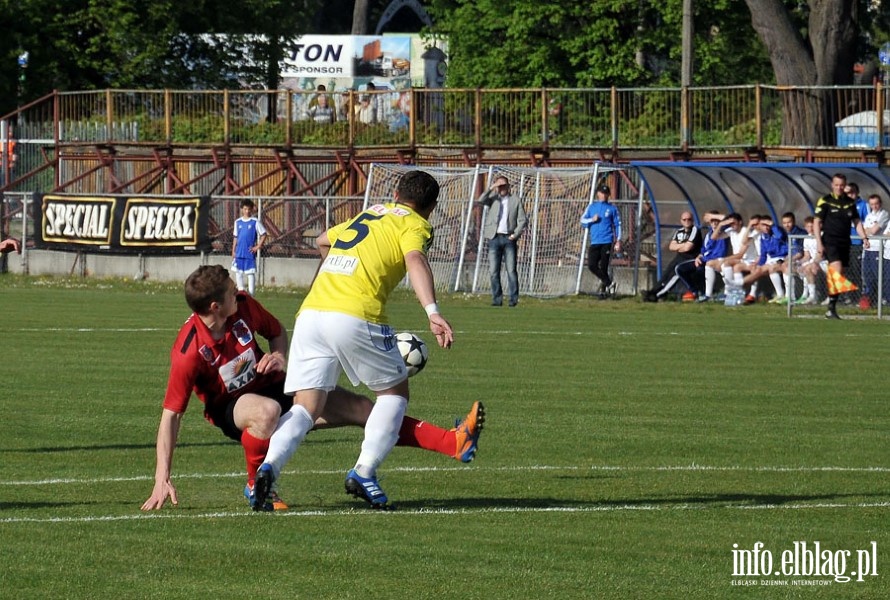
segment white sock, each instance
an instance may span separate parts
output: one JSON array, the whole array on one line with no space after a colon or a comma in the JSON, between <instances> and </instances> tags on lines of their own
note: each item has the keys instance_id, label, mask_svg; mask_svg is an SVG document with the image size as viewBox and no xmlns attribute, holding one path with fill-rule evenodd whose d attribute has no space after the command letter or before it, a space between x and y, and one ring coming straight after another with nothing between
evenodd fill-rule
<instances>
[{"instance_id":1,"label":"white sock","mask_svg":"<svg viewBox=\"0 0 890 600\"><path fill-rule=\"evenodd\" d=\"M749 295L756 297L757 296L758 286L759 281L756 281L750 285Z\"/></svg>"},{"instance_id":2,"label":"white sock","mask_svg":"<svg viewBox=\"0 0 890 600\"><path fill-rule=\"evenodd\" d=\"M735 284L739 287L742 287L744 284L744 277L743 273L739 272L735 272L733 280Z\"/></svg>"},{"instance_id":3,"label":"white sock","mask_svg":"<svg viewBox=\"0 0 890 600\"><path fill-rule=\"evenodd\" d=\"M705 295L709 298L713 296L713 291L716 280L716 271L711 267L705 266L705 272L706 286Z\"/></svg>"},{"instance_id":4,"label":"white sock","mask_svg":"<svg viewBox=\"0 0 890 600\"><path fill-rule=\"evenodd\" d=\"M235 278L237 289L242 292L245 288L244 285L244 279L242 271L235 271Z\"/></svg>"},{"instance_id":5,"label":"white sock","mask_svg":"<svg viewBox=\"0 0 890 600\"><path fill-rule=\"evenodd\" d=\"M816 297L816 285L815 283L811 283L807 283L808 296L811 298L815 299Z\"/></svg>"},{"instance_id":6,"label":"white sock","mask_svg":"<svg viewBox=\"0 0 890 600\"><path fill-rule=\"evenodd\" d=\"M733 270L731 266L724 266L722 269L722 275L724 279L725 285L732 285L735 283L735 279Z\"/></svg>"},{"instance_id":7,"label":"white sock","mask_svg":"<svg viewBox=\"0 0 890 600\"><path fill-rule=\"evenodd\" d=\"M794 296L795 287L792 282L789 274L786 273L782 275L783 278L784 288L786 291L786 295L790 298Z\"/></svg>"},{"instance_id":8,"label":"white sock","mask_svg":"<svg viewBox=\"0 0 890 600\"><path fill-rule=\"evenodd\" d=\"M675 274L662 289L657 292L656 296L659 297L666 295L680 279L678 275Z\"/></svg>"},{"instance_id":9,"label":"white sock","mask_svg":"<svg viewBox=\"0 0 890 600\"><path fill-rule=\"evenodd\" d=\"M365 425L365 436L355 468L359 475L363 477L372 477L376 475L377 468L388 455L398 440L399 432L408 402L406 398L396 395L380 395L377 399Z\"/></svg>"},{"instance_id":10,"label":"white sock","mask_svg":"<svg viewBox=\"0 0 890 600\"><path fill-rule=\"evenodd\" d=\"M247 275L248 285L248 291L251 296L254 296L255 288L255 282L256 276L254 273L250 273Z\"/></svg>"},{"instance_id":11,"label":"white sock","mask_svg":"<svg viewBox=\"0 0 890 600\"><path fill-rule=\"evenodd\" d=\"M276 478L278 478L280 471L297 449L307 433L314 425L314 420L306 409L301 405L294 405L290 410L282 416L276 429L270 439L270 445L264 463L271 465Z\"/></svg>"},{"instance_id":12,"label":"white sock","mask_svg":"<svg viewBox=\"0 0 890 600\"><path fill-rule=\"evenodd\" d=\"M782 298L784 295L784 287L782 281L782 275L779 273L770 273L769 277L775 289L776 294L776 298Z\"/></svg>"}]
</instances>

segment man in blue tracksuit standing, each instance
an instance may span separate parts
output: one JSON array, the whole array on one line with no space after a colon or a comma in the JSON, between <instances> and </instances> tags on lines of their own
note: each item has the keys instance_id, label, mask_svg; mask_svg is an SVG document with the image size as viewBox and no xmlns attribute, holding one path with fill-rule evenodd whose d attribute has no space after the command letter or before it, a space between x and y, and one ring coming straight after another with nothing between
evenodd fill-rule
<instances>
[{"instance_id":1,"label":"man in blue tracksuit standing","mask_svg":"<svg viewBox=\"0 0 890 600\"><path fill-rule=\"evenodd\" d=\"M616 286L609 273L609 265L613 248L615 252L621 252L621 221L617 207L609 202L610 192L609 186L605 184L600 184L597 189L596 194L597 201L589 204L580 221L581 226L588 229L590 246L588 252L588 268L601 282L599 294L600 298L604 298L608 295L614 295Z\"/></svg>"}]
</instances>

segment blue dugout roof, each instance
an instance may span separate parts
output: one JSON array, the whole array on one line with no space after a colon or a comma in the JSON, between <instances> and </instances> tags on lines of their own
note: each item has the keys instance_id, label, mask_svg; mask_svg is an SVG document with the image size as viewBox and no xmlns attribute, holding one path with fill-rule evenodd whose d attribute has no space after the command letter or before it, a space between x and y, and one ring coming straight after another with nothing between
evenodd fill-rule
<instances>
[{"instance_id":1,"label":"blue dugout roof","mask_svg":"<svg viewBox=\"0 0 890 600\"><path fill-rule=\"evenodd\" d=\"M800 225L805 217L812 214L818 198L830 191L830 180L835 173L845 174L849 182L858 183L862 198L878 193L886 202L890 199L890 181L884 168L877 164L831 163L649 162L630 162L638 171L645 194L650 200L656 227L656 247L660 248L669 241L673 231L680 226L679 216L685 210L691 210L699 224L701 215L710 209L725 213L739 212L746 221L753 214L768 214L777 220L786 212L794 212ZM658 264L660 274L662 261L659 251Z\"/></svg>"}]
</instances>

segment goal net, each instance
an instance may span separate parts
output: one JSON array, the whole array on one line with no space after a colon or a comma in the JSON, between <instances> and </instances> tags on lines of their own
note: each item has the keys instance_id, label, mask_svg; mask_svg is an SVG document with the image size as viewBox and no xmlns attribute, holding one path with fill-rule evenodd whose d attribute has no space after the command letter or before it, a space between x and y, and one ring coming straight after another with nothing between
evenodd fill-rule
<instances>
[{"instance_id":1,"label":"goal net","mask_svg":"<svg viewBox=\"0 0 890 600\"><path fill-rule=\"evenodd\" d=\"M441 290L453 291L462 289L460 279L461 260L466 234L466 225L473 208L474 192L479 174L477 169L458 168L414 167L374 164L370 167L365 196L365 208L375 204L393 201L395 189L401 176L408 171L420 169L432 175L440 185L439 201L430 219L433 230L433 239L428 255L437 288Z\"/></svg>"},{"instance_id":2,"label":"goal net","mask_svg":"<svg viewBox=\"0 0 890 600\"><path fill-rule=\"evenodd\" d=\"M441 187L439 203L431 218L434 235L429 257L438 289L452 292L487 293L491 291L487 241L482 238L481 230L486 208L474 201L498 175L505 175L510 182L512 193L520 197L528 217L528 225L519 241L517 259L520 294L543 297L577 294L582 283L587 244L584 230L580 226L580 218L589 203L593 201L596 185L608 180L609 174L622 168L597 164L587 168L539 168L507 166L460 168L415 167L373 164L369 173L364 205L391 201L399 178L408 170L421 169L435 177ZM501 272L502 283L506 285L506 274Z\"/></svg>"}]
</instances>

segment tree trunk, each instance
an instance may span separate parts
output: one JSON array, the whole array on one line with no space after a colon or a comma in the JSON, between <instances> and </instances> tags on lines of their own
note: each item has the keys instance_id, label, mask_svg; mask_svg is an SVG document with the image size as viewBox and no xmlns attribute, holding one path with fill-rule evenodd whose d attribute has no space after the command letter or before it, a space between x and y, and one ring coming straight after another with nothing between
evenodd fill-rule
<instances>
[{"instance_id":1,"label":"tree trunk","mask_svg":"<svg viewBox=\"0 0 890 600\"><path fill-rule=\"evenodd\" d=\"M779 86L832 86L852 83L856 35L860 27L857 0L809 0L809 38L805 39L793 22L783 0L745 0L752 14L752 25L767 49ZM830 145L834 143L834 123L845 115L845 109L838 97L829 90L779 90L783 112L782 145L805 146Z\"/></svg>"},{"instance_id":2,"label":"tree trunk","mask_svg":"<svg viewBox=\"0 0 890 600\"><path fill-rule=\"evenodd\" d=\"M354 7L352 27L352 35L364 35L368 33L367 28L369 4L369 0L356 0Z\"/></svg>"}]
</instances>

